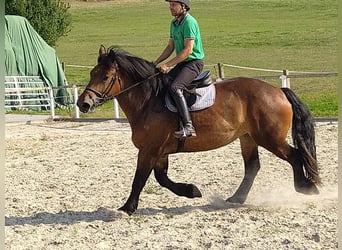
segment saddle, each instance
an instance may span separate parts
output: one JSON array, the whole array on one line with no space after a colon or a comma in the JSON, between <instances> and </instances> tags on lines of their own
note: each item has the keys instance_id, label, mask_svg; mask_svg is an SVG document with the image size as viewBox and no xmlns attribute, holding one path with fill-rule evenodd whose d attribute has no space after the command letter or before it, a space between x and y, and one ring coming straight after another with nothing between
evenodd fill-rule
<instances>
[{"instance_id":1,"label":"saddle","mask_svg":"<svg viewBox=\"0 0 342 250\"><path fill-rule=\"evenodd\" d=\"M208 70L203 72L193 80L191 84L190 84L188 89L191 90L193 89L206 87L212 84L212 81L210 77L210 70Z\"/></svg>"},{"instance_id":2,"label":"saddle","mask_svg":"<svg viewBox=\"0 0 342 250\"><path fill-rule=\"evenodd\" d=\"M189 111L196 111L204 109L214 104L216 92L215 91L215 86L211 83L213 83L210 77L210 71L208 70L203 72L197 77L193 80L191 84L188 85L188 87L183 93L186 100ZM169 110L173 112L177 112L177 109L172 98L169 93L166 93L165 100L166 106Z\"/></svg>"}]
</instances>

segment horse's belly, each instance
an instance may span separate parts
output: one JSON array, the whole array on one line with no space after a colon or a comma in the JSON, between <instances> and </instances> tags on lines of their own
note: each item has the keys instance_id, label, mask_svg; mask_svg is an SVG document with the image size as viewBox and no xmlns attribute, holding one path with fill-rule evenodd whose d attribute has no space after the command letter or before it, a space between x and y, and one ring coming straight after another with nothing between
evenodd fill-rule
<instances>
[{"instance_id":1,"label":"horse's belly","mask_svg":"<svg viewBox=\"0 0 342 250\"><path fill-rule=\"evenodd\" d=\"M222 131L217 131L214 133L215 132L210 132L203 135L199 132L197 132L197 136L193 138L189 138L187 139L185 144L184 151L187 152L206 151L216 149L229 144L231 143L241 136L241 134L236 131L227 132L223 133Z\"/></svg>"}]
</instances>

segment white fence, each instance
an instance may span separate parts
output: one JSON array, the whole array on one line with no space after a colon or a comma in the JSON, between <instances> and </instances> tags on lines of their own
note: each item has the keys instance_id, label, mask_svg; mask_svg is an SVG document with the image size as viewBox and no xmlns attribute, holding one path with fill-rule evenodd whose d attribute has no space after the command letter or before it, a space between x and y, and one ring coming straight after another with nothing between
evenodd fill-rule
<instances>
[{"instance_id":1,"label":"white fence","mask_svg":"<svg viewBox=\"0 0 342 250\"><path fill-rule=\"evenodd\" d=\"M40 76L5 76L5 109L26 109L39 108L47 110L50 109L54 114L54 101L52 88L48 88Z\"/></svg>"},{"instance_id":2,"label":"white fence","mask_svg":"<svg viewBox=\"0 0 342 250\"><path fill-rule=\"evenodd\" d=\"M53 91L56 88L52 87L47 87L47 85L44 81L40 76L5 76L5 83L4 81L5 88L4 93L5 91L5 110L29 110L35 109L46 110L50 110L51 119L55 119L55 105ZM74 98L78 96L76 88L76 92L74 92Z\"/></svg>"},{"instance_id":3,"label":"white fence","mask_svg":"<svg viewBox=\"0 0 342 250\"><path fill-rule=\"evenodd\" d=\"M50 109L50 114L52 119L55 118L55 106L53 94L53 87L47 87L43 80L38 76L6 76L5 81L5 109L15 108L20 109L26 108L41 107L47 110ZM281 80L281 87L290 87L290 78L320 77L337 76L338 74L334 72L303 72L299 71L277 70L254 68L219 63L214 65L206 65L204 66L218 68L219 74L219 78L224 79L224 67L229 67L246 69L258 71L262 71L279 73L279 75L267 76L260 76L254 77L263 79L272 78L276 78ZM76 104L78 97L78 88L83 86L78 86L75 85L71 86L66 86L62 88L73 88L73 101L75 112L75 118L79 118L79 110ZM120 118L119 113L119 106L117 101L114 97L114 118ZM93 68L93 66L64 65L65 66L72 67Z\"/></svg>"},{"instance_id":4,"label":"white fence","mask_svg":"<svg viewBox=\"0 0 342 250\"><path fill-rule=\"evenodd\" d=\"M53 90L61 87L47 87L43 79L39 76L5 76L5 109L8 110L16 109L17 110L21 110L38 108L46 110L50 110L50 115L53 120L55 117L55 105L53 93ZM73 101L75 112L75 119L80 117L79 109L76 104L78 99L78 91L79 87L75 85L71 86L66 86L62 88L73 88ZM114 97L114 117L119 119L119 106L117 101Z\"/></svg>"}]
</instances>

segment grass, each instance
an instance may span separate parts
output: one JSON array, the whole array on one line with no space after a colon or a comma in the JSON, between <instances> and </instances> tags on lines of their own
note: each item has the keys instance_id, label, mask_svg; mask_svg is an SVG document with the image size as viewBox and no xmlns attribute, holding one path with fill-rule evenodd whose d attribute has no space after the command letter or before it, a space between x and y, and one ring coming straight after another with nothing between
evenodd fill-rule
<instances>
[{"instance_id":1,"label":"grass","mask_svg":"<svg viewBox=\"0 0 342 250\"><path fill-rule=\"evenodd\" d=\"M221 63L259 68L296 71L337 72L337 0L331 0L322 1L318 0L282 0L219 0L214 2L209 0L199 0L191 2L191 14L199 20L206 55L205 64L210 65ZM96 65L99 46L103 44L107 47L113 45L121 47L131 53L151 61L157 58L165 46L168 38L169 23L171 18L168 8L168 4L163 1L144 0L108 1L97 2L68 0L71 4L72 29L69 34L58 41L56 48L59 59L69 65ZM291 87L309 107L315 116L324 117L337 117L337 77L323 77L319 78L291 79ZM67 67L66 74L69 84L85 85L88 81L90 69ZM225 67L225 77L268 75L272 73L230 68ZM113 104L109 103L101 107L90 116L105 117L113 117ZM269 80L271 84L280 86L280 80ZM213 76L217 77L215 68L207 67L212 69Z\"/></svg>"}]
</instances>

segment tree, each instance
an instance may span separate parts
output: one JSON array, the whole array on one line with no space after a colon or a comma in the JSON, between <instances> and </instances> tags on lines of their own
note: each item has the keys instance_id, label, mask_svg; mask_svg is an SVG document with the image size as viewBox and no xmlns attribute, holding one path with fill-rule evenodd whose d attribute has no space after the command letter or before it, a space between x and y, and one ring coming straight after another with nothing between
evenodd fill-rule
<instances>
[{"instance_id":1,"label":"tree","mask_svg":"<svg viewBox=\"0 0 342 250\"><path fill-rule=\"evenodd\" d=\"M27 18L30 23L43 39L51 46L55 46L58 39L62 36L67 34L70 30L71 20L71 16L68 12L70 5L59 0L5 0L5 15L19 15Z\"/></svg>"}]
</instances>

